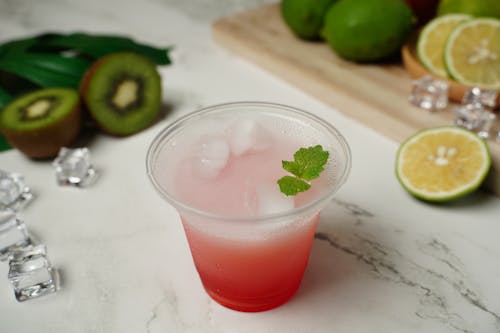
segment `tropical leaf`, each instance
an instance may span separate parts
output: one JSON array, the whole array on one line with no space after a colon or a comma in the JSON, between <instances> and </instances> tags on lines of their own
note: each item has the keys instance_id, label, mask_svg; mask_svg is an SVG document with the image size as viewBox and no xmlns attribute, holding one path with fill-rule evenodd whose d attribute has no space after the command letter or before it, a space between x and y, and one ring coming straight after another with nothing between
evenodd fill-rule
<instances>
[{"instance_id":1,"label":"tropical leaf","mask_svg":"<svg viewBox=\"0 0 500 333\"><path fill-rule=\"evenodd\" d=\"M78 87L81 76L64 73L49 69L44 68L22 60L23 59L18 60L14 58L4 58L0 60L0 70L13 74L30 81L42 87L61 87L76 88Z\"/></svg>"},{"instance_id":2,"label":"tropical leaf","mask_svg":"<svg viewBox=\"0 0 500 333\"><path fill-rule=\"evenodd\" d=\"M12 96L0 87L0 110L7 104L12 100Z\"/></svg>"},{"instance_id":3,"label":"tropical leaf","mask_svg":"<svg viewBox=\"0 0 500 333\"><path fill-rule=\"evenodd\" d=\"M159 48L136 42L130 38L124 36L102 35L97 35L82 33L63 34L57 33L47 33L23 39L12 40L0 45L0 70L30 82L40 87L62 87L77 88L83 75L92 62L103 56L111 53L128 51L138 53L150 59L158 65L167 65L171 63L169 56L170 48ZM13 94L21 93L23 89L11 89L3 81L4 93L8 91ZM0 103L5 99L0 95Z\"/></svg>"},{"instance_id":4,"label":"tropical leaf","mask_svg":"<svg viewBox=\"0 0 500 333\"><path fill-rule=\"evenodd\" d=\"M167 65L171 63L168 54L170 48L161 49L138 43L129 38L120 36L98 35L92 35L81 33L75 33L75 34L55 36L46 40L42 44L45 46L52 46L75 51L95 58L99 58L110 53L126 51L133 51L149 58L158 65Z\"/></svg>"},{"instance_id":5,"label":"tropical leaf","mask_svg":"<svg viewBox=\"0 0 500 333\"><path fill-rule=\"evenodd\" d=\"M8 150L12 148L3 135L0 134L0 152Z\"/></svg>"}]
</instances>

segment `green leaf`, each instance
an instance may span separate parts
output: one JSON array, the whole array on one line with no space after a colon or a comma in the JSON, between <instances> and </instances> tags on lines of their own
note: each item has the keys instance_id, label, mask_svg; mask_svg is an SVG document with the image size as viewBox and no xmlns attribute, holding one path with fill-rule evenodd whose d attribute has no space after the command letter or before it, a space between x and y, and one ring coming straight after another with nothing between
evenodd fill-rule
<instances>
[{"instance_id":1,"label":"green leaf","mask_svg":"<svg viewBox=\"0 0 500 333\"><path fill-rule=\"evenodd\" d=\"M278 180L278 184L280 188L281 192L288 196L292 195L296 195L297 193L306 191L310 188L310 184L296 177L290 176L284 176Z\"/></svg>"},{"instance_id":2,"label":"green leaf","mask_svg":"<svg viewBox=\"0 0 500 333\"><path fill-rule=\"evenodd\" d=\"M10 41L1 45L0 46L0 57L18 54L26 52L26 50L35 45L37 41L37 37L33 37L35 38L32 38L17 40Z\"/></svg>"},{"instance_id":3,"label":"green leaf","mask_svg":"<svg viewBox=\"0 0 500 333\"><path fill-rule=\"evenodd\" d=\"M0 59L0 70L16 75L43 87L60 87L77 88L80 80L80 76L66 73L62 73L54 70L41 67L19 60L10 57L6 58Z\"/></svg>"},{"instance_id":4,"label":"green leaf","mask_svg":"<svg viewBox=\"0 0 500 333\"><path fill-rule=\"evenodd\" d=\"M302 175L303 171L302 166L297 163L294 161L282 161L282 165L283 169L298 177L299 177Z\"/></svg>"},{"instance_id":5,"label":"green leaf","mask_svg":"<svg viewBox=\"0 0 500 333\"><path fill-rule=\"evenodd\" d=\"M89 56L94 60L110 53L116 52L129 51L138 53L149 58L158 65L167 65L171 63L169 56L170 47L160 48L137 42L130 38L124 36L108 35L103 35L80 33L65 34L53 33L46 33L29 38L13 40L0 45L0 57L7 55L33 53L48 53L57 55L65 51L71 51Z\"/></svg>"},{"instance_id":6,"label":"green leaf","mask_svg":"<svg viewBox=\"0 0 500 333\"><path fill-rule=\"evenodd\" d=\"M96 35L81 33L66 34L54 33L46 33L27 38L8 41L0 45L0 84L11 94L16 96L32 89L43 87L60 87L77 88L86 70L92 62L105 55L116 52L135 52L149 58L155 63L161 65L170 64L169 54L170 48L158 48L136 42L128 37L107 35ZM5 103L4 99L0 96L0 103ZM12 80L5 78L9 74Z\"/></svg>"},{"instance_id":7,"label":"green leaf","mask_svg":"<svg viewBox=\"0 0 500 333\"><path fill-rule=\"evenodd\" d=\"M55 72L80 77L84 74L87 68L91 65L90 61L81 58L73 57L67 57L49 54L30 53L28 54L21 54L14 57L10 56L6 56L0 59L0 63L6 60L11 61L13 60L17 63L23 62L30 65Z\"/></svg>"},{"instance_id":8,"label":"green leaf","mask_svg":"<svg viewBox=\"0 0 500 333\"><path fill-rule=\"evenodd\" d=\"M299 149L294 155L295 162L301 167L302 173L298 176L306 180L311 180L317 178L324 169L323 167L326 163L328 159L329 155L329 151L324 151L321 145L319 145L312 147Z\"/></svg>"},{"instance_id":9,"label":"green leaf","mask_svg":"<svg viewBox=\"0 0 500 333\"><path fill-rule=\"evenodd\" d=\"M325 165L328 159L329 155L328 151L324 151L320 145L315 146L307 148L300 148L294 155L294 161L282 161L282 165L284 169L296 176L303 179L307 180L311 180L318 177L320 173L324 170L323 166Z\"/></svg>"},{"instance_id":10,"label":"green leaf","mask_svg":"<svg viewBox=\"0 0 500 333\"><path fill-rule=\"evenodd\" d=\"M321 145L317 145L317 146L305 148L300 148L294 155L294 161L282 161L282 167L287 171L294 175L296 177L286 176L277 181L282 192L287 195L294 195L309 189L310 185L307 181L317 178L324 169L324 165L327 163L329 156L329 151L324 151Z\"/></svg>"},{"instance_id":11,"label":"green leaf","mask_svg":"<svg viewBox=\"0 0 500 333\"><path fill-rule=\"evenodd\" d=\"M4 136L0 134L0 152L8 150L12 148L7 141Z\"/></svg>"},{"instance_id":12,"label":"green leaf","mask_svg":"<svg viewBox=\"0 0 500 333\"><path fill-rule=\"evenodd\" d=\"M77 33L64 36L58 36L49 40L44 42L43 45L48 46L54 46L76 51L83 54L90 56L96 59L101 57L110 53L126 51L136 52L151 59L151 60L157 64L166 65L171 63L168 54L170 48L157 48L144 44L138 43L129 38L120 36L98 35L93 35L81 33Z\"/></svg>"},{"instance_id":13,"label":"green leaf","mask_svg":"<svg viewBox=\"0 0 500 333\"><path fill-rule=\"evenodd\" d=\"M1 113L1 109L10 102L13 98L12 96L0 87L0 111Z\"/></svg>"},{"instance_id":14,"label":"green leaf","mask_svg":"<svg viewBox=\"0 0 500 333\"><path fill-rule=\"evenodd\" d=\"M65 51L65 49L59 47L48 45L51 40L65 35L61 34L53 33L45 33L37 36L16 40L12 40L0 45L0 57L7 56L17 55L21 54L42 53L58 55L63 51Z\"/></svg>"},{"instance_id":15,"label":"green leaf","mask_svg":"<svg viewBox=\"0 0 500 333\"><path fill-rule=\"evenodd\" d=\"M12 100L12 96L0 87L0 113L2 108L6 105ZM0 152L3 151L11 149L10 145L2 134L0 134Z\"/></svg>"}]
</instances>

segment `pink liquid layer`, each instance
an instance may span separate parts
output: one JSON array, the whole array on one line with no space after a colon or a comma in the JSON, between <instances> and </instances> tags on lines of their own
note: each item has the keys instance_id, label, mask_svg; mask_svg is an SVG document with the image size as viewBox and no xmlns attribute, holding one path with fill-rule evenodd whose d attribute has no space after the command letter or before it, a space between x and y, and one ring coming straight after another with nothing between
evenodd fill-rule
<instances>
[{"instance_id":1,"label":"pink liquid layer","mask_svg":"<svg viewBox=\"0 0 500 333\"><path fill-rule=\"evenodd\" d=\"M293 296L299 287L305 269L307 265L312 242L318 219L318 214L314 219L300 228L288 233L284 233L275 239L250 242L239 242L211 237L199 232L187 222L183 222L193 258L205 289L214 300L227 307L235 310L251 312L267 310L283 304Z\"/></svg>"},{"instance_id":2,"label":"pink liquid layer","mask_svg":"<svg viewBox=\"0 0 500 333\"><path fill-rule=\"evenodd\" d=\"M236 310L253 312L267 310L282 304L292 297L298 288L308 261L311 246L319 215L319 212L309 221L299 223L292 228L279 229L270 236L241 238L232 238L230 232L211 232L199 227L199 218L194 224L189 215L181 216L194 261L205 289L214 300L225 306ZM274 142L273 146L264 151L247 153L240 156L231 156L228 163L216 179L200 179L192 167L192 155L185 158L176 178L176 187L180 198L193 207L210 212L235 216L259 216L256 188L263 184L277 187L276 180L287 173L281 168L281 160L293 160L293 154L299 145L288 142ZM301 194L295 198L295 207L299 206L311 200L322 188L320 181L314 190L307 194Z\"/></svg>"}]
</instances>

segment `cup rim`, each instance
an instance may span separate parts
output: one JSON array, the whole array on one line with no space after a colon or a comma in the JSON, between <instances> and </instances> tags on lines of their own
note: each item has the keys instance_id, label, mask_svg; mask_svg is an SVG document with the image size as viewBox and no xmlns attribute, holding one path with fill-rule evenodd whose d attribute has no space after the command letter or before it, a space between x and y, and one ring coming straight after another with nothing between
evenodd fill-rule
<instances>
[{"instance_id":1,"label":"cup rim","mask_svg":"<svg viewBox=\"0 0 500 333\"><path fill-rule=\"evenodd\" d=\"M332 199L334 195L346 181L351 169L352 157L350 148L346 140L339 130L325 120L307 111L294 107L282 104L272 102L250 101L242 101L217 104L201 108L180 117L169 124L158 133L149 146L146 157L146 168L148 176L156 191L182 215L181 212L187 212L211 220L238 222L267 222L276 221L293 216L301 216L318 207L317 212ZM161 149L164 138L168 137L169 133L183 126L190 121L212 112L219 112L223 109L240 108L246 108L251 107L265 108L290 112L298 114L314 122L318 123L326 129L338 142L345 161L345 165L342 174L338 174L334 185L326 193L302 206L281 212L256 216L252 216L230 215L205 211L191 206L183 202L167 191L159 184L154 174L154 163Z\"/></svg>"}]
</instances>

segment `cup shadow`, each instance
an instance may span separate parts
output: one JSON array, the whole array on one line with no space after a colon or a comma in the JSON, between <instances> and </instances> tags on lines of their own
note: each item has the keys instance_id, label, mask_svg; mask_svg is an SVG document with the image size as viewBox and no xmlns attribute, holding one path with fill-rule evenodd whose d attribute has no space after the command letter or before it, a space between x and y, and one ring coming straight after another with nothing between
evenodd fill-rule
<instances>
[{"instance_id":1,"label":"cup shadow","mask_svg":"<svg viewBox=\"0 0 500 333\"><path fill-rule=\"evenodd\" d=\"M352 214L344 214L340 211L344 208L332 203L322 213L315 236L307 268L305 272L301 286L291 302L315 302L324 299L327 294L328 299L335 300L340 293L344 296L352 289L354 294L359 294L362 290L370 287L359 278L359 274L371 274L375 270L378 261L383 261L384 251L387 247L387 233L380 228L375 228L371 225L369 238L363 235L363 227L359 222L359 217Z\"/></svg>"}]
</instances>

